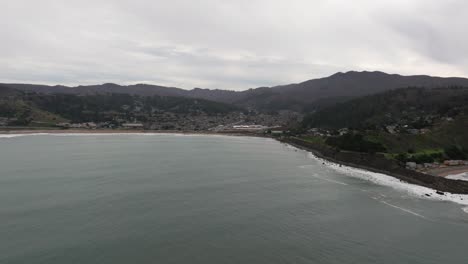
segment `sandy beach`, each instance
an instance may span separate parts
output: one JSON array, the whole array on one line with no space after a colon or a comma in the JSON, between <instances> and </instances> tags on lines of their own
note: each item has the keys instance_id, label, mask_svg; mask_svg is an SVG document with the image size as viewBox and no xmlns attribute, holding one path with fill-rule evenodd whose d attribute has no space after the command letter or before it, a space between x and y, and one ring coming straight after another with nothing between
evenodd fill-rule
<instances>
[{"instance_id":1,"label":"sandy beach","mask_svg":"<svg viewBox=\"0 0 468 264\"><path fill-rule=\"evenodd\" d=\"M148 131L140 130L126 130L104 129L38 129L30 130L26 129L22 130L10 130L6 129L8 130L0 130L0 134L28 134L51 133L57 134L70 133L87 133L85 134L94 133L98 134L119 133L148 133ZM153 131L150 133L157 133L157 131L153 132ZM170 132L165 132L168 133L172 133Z\"/></svg>"},{"instance_id":2,"label":"sandy beach","mask_svg":"<svg viewBox=\"0 0 468 264\"><path fill-rule=\"evenodd\" d=\"M450 175L454 175L461 174L467 172L468 172L468 166L453 166L451 167L447 167L434 169L429 171L429 174L436 176L446 177Z\"/></svg>"},{"instance_id":3,"label":"sandy beach","mask_svg":"<svg viewBox=\"0 0 468 264\"><path fill-rule=\"evenodd\" d=\"M195 135L216 135L237 136L260 137L265 137L265 135L261 134L244 131L227 131L223 132L207 131L190 131L168 130L144 130L122 129L11 129L13 130L5 129L0 129L0 135L37 134L172 134Z\"/></svg>"}]
</instances>

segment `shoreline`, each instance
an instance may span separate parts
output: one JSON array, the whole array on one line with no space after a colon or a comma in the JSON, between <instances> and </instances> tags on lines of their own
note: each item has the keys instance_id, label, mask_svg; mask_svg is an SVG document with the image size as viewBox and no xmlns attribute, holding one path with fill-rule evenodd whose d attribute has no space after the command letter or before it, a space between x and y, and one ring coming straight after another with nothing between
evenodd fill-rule
<instances>
[{"instance_id":1,"label":"shoreline","mask_svg":"<svg viewBox=\"0 0 468 264\"><path fill-rule=\"evenodd\" d=\"M182 135L233 136L267 138L272 139L276 141L307 152L311 154L313 158L321 161L334 169L346 172L350 170L355 170L362 174L380 174L376 177L387 177L388 179L384 180L362 176L354 176L361 178L383 185L395 188L395 184L402 185L397 189L412 189L411 186L425 189L424 191L420 190L419 195L434 199L440 200L445 197L454 202L461 204L468 205L468 182L466 181L447 179L443 177L418 173L418 176L429 177L428 179L434 180L438 178L441 179L430 183L420 181L417 179L413 179L407 175L398 175L397 173L380 168L370 167L369 164L365 165L342 161L325 155L316 149L293 142L289 139L279 139L261 134L241 132L237 133L225 133L206 131L160 131L138 130L94 130L84 129L70 130L10 130L8 131L0 130L0 137L3 135L7 136L22 135L73 134L93 135L132 134L175 134ZM460 188L451 188L440 184L441 181L459 184L465 185ZM435 194L429 197L428 193ZM417 172L410 171L412 174ZM466 196L464 200L462 196Z\"/></svg>"},{"instance_id":2,"label":"shoreline","mask_svg":"<svg viewBox=\"0 0 468 264\"><path fill-rule=\"evenodd\" d=\"M95 135L104 134L168 134L191 135L215 135L236 136L259 137L268 137L262 134L253 133L249 133L244 131L235 132L231 131L227 132L197 131L189 131L167 130L133 130L125 129L127 130L111 129L55 129L19 130L4 130L0 129L0 135L16 135L53 134L97 134Z\"/></svg>"},{"instance_id":3,"label":"shoreline","mask_svg":"<svg viewBox=\"0 0 468 264\"><path fill-rule=\"evenodd\" d=\"M355 165L345 164L342 162L338 162L325 157L315 151L293 144L277 140L280 142L291 148L303 151L309 154L310 158L317 161L331 169L346 175L346 176L361 179L382 186L388 187L399 191L408 193L410 195L420 199L426 199L435 201L452 202L464 206L466 206L461 209L468 214L468 194L464 193L455 193L449 192L441 193L437 189L422 185L404 181L384 171L377 171L370 169L360 167Z\"/></svg>"},{"instance_id":4,"label":"shoreline","mask_svg":"<svg viewBox=\"0 0 468 264\"><path fill-rule=\"evenodd\" d=\"M468 206L468 194L460 194L447 192L442 195L435 189L420 185L410 183L402 181L395 177L387 174L375 172L351 166L344 165L321 158L308 151L298 147L299 150L305 151L310 154L311 158L320 162L330 168L347 176L364 180L376 184L376 185L388 187L408 194L417 198L438 201L447 201L466 206ZM462 207L463 211L468 212L468 207ZM296 148L295 146L289 145L291 147Z\"/></svg>"},{"instance_id":5,"label":"shoreline","mask_svg":"<svg viewBox=\"0 0 468 264\"><path fill-rule=\"evenodd\" d=\"M468 166L466 165L461 165L459 166L445 167L443 168L433 169L429 171L429 174L442 177L446 177L448 176L460 174L468 172Z\"/></svg>"},{"instance_id":6,"label":"shoreline","mask_svg":"<svg viewBox=\"0 0 468 264\"><path fill-rule=\"evenodd\" d=\"M313 143L307 142L294 138L286 138L278 141L311 153L318 158L341 166L345 166L373 173L377 173L391 177L399 181L435 190L436 194L443 195L446 193L461 195L468 195L468 181L448 179L444 177L436 176L431 175L405 169L400 166L395 162L375 154L360 153L344 152L340 152L330 148L317 145Z\"/></svg>"}]
</instances>

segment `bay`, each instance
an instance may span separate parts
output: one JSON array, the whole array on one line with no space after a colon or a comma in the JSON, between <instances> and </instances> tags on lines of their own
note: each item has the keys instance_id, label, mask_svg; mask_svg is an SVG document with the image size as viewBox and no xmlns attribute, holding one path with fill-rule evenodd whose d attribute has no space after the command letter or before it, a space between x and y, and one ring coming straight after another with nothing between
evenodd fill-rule
<instances>
[{"instance_id":1,"label":"bay","mask_svg":"<svg viewBox=\"0 0 468 264\"><path fill-rule=\"evenodd\" d=\"M468 215L460 204L444 201L425 199L420 195L381 185L348 174L311 157L309 153L295 149L270 139L245 137L186 135L44 135L9 137L0 138L0 263L262 263L466 263L468 256L465 242L468 235Z\"/></svg>"}]
</instances>

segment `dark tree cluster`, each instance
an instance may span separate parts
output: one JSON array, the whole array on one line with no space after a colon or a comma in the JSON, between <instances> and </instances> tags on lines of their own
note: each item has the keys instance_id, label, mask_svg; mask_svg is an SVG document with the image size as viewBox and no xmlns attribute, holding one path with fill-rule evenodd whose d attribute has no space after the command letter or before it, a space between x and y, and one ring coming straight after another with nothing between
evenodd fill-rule
<instances>
[{"instance_id":1,"label":"dark tree cluster","mask_svg":"<svg viewBox=\"0 0 468 264\"><path fill-rule=\"evenodd\" d=\"M387 150L382 144L370 141L365 139L362 134L357 134L349 133L344 135L335 137L330 137L326 139L326 143L331 146L335 147L341 150L353 151L369 153L384 152Z\"/></svg>"}]
</instances>

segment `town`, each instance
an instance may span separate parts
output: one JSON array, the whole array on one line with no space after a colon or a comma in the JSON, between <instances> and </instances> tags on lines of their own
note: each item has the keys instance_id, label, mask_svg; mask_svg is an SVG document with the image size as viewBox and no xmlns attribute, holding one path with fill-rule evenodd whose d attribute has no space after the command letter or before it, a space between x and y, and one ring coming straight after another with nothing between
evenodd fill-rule
<instances>
[{"instance_id":1,"label":"town","mask_svg":"<svg viewBox=\"0 0 468 264\"><path fill-rule=\"evenodd\" d=\"M17 126L18 118L12 118L0 117L0 127L6 128L39 129L55 128L64 129L91 129L142 130L169 131L185 131L183 132L196 131L231 132L239 131L248 132L263 132L270 129L286 127L296 125L301 121L303 116L299 113L291 111L285 110L275 114L232 112L226 114L186 113L162 112L156 112L149 115L137 114L139 112L131 112L132 118L127 119L122 115L118 115L109 121L105 121L99 122L95 121L77 122L60 122L53 124L45 124L48 126L40 126L36 127L32 126ZM36 122L36 125L41 124Z\"/></svg>"}]
</instances>

